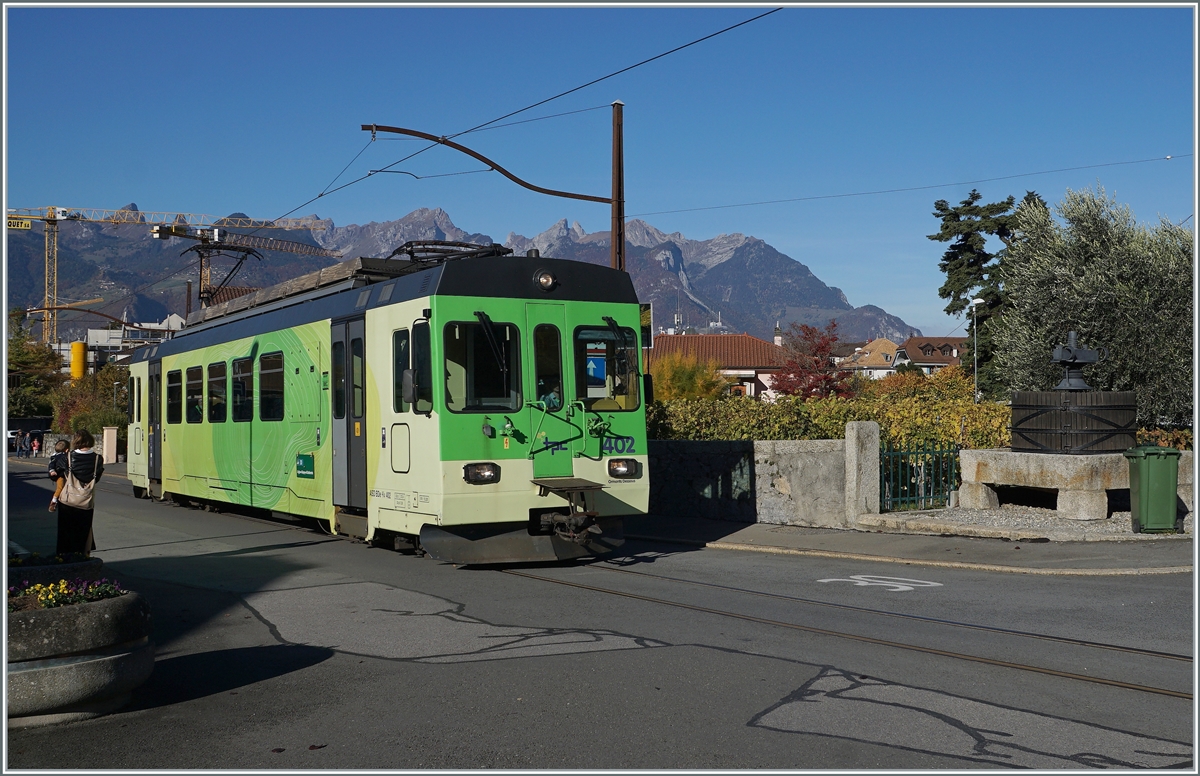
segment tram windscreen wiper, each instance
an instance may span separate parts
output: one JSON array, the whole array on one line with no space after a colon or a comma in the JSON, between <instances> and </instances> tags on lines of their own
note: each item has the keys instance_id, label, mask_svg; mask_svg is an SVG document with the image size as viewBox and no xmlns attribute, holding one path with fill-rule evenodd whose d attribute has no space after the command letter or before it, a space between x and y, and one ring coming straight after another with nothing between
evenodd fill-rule
<instances>
[{"instance_id":1,"label":"tram windscreen wiper","mask_svg":"<svg viewBox=\"0 0 1200 776\"><path fill-rule=\"evenodd\" d=\"M484 311L475 311L474 314L480 321L486 338L501 372L503 383L503 390L508 391L510 388L507 359L495 331L494 323Z\"/></svg>"},{"instance_id":2,"label":"tram windscreen wiper","mask_svg":"<svg viewBox=\"0 0 1200 776\"><path fill-rule=\"evenodd\" d=\"M602 319L609 327L614 337L614 345L619 348L626 346L626 337L615 321L611 316L603 316Z\"/></svg>"}]
</instances>

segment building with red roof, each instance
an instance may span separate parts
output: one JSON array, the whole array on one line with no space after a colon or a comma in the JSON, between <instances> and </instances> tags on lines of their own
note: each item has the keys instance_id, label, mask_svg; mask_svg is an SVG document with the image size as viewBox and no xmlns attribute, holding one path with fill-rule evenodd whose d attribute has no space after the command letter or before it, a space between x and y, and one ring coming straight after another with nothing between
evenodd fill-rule
<instances>
[{"instance_id":1,"label":"building with red roof","mask_svg":"<svg viewBox=\"0 0 1200 776\"><path fill-rule=\"evenodd\" d=\"M653 337L653 348L646 350L646 371L650 370L655 360L670 354L679 354L705 362L716 362L722 374L732 381L730 393L751 396L771 396L771 376L783 366L785 359L784 347L747 334L714 334L710 335L660 334Z\"/></svg>"}]
</instances>

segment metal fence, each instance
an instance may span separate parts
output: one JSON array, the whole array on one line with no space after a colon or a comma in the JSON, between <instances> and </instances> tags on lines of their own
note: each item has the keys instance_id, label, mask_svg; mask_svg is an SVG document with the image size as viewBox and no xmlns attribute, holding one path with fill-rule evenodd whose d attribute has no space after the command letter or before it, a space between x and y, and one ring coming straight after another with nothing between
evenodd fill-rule
<instances>
[{"instance_id":1,"label":"metal fence","mask_svg":"<svg viewBox=\"0 0 1200 776\"><path fill-rule=\"evenodd\" d=\"M898 449L885 442L880 451L880 504L881 512L940 508L948 505L950 493L957 488L960 482L957 447L943 449L930 445L913 449Z\"/></svg>"}]
</instances>

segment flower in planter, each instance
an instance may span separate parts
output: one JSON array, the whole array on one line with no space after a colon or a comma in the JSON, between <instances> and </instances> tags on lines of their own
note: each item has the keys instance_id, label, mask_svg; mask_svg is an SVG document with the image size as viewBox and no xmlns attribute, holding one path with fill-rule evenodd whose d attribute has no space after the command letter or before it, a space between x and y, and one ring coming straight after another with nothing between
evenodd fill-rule
<instances>
[{"instance_id":1,"label":"flower in planter","mask_svg":"<svg viewBox=\"0 0 1200 776\"><path fill-rule=\"evenodd\" d=\"M64 579L48 584L36 584L30 585L27 581L8 588L8 612L60 607L73 604L103 600L124 595L129 592L114 580L85 580L79 579L69 582Z\"/></svg>"}]
</instances>

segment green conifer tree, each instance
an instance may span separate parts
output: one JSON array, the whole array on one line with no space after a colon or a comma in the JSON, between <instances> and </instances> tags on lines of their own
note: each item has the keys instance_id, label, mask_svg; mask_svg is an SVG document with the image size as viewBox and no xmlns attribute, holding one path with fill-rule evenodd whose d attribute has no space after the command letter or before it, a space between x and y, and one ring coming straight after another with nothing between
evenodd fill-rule
<instances>
[{"instance_id":1,"label":"green conifer tree","mask_svg":"<svg viewBox=\"0 0 1200 776\"><path fill-rule=\"evenodd\" d=\"M979 383L981 394L991 398L1002 398L1007 388L994 363L991 322L1001 316L1009 304L1004 287L1004 267L1007 251L1013 240L1013 210L1016 203L1013 195L1001 202L980 205L982 195L975 189L957 206L953 207L945 200L935 201L933 215L941 221L939 232L927 237L931 240L950 243L938 266L947 278L939 290L939 296L950 301L944 309L948 315L967 315L967 342L960 352L965 371L970 372L976 362L974 352L977 327ZM987 236L998 237L1005 247L994 253L987 250ZM1043 201L1035 192L1026 192L1024 201ZM976 298L983 299L972 314L971 301Z\"/></svg>"}]
</instances>

